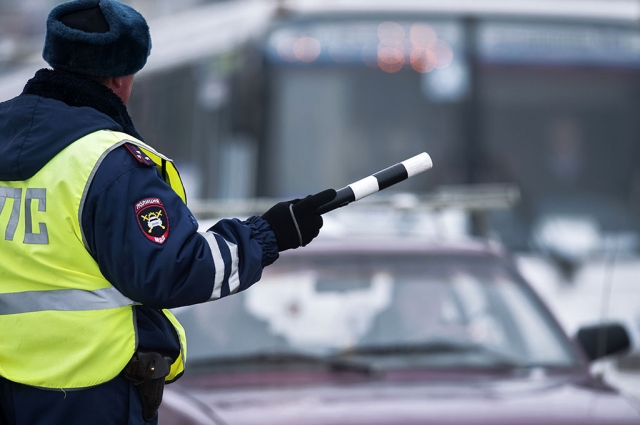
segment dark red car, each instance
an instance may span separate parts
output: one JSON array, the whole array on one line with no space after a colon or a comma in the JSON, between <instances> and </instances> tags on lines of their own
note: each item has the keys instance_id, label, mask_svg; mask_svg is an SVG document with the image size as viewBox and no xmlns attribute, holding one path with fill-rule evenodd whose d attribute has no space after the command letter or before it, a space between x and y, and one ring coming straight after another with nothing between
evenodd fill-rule
<instances>
[{"instance_id":1,"label":"dark red car","mask_svg":"<svg viewBox=\"0 0 640 425\"><path fill-rule=\"evenodd\" d=\"M589 359L627 349L630 343L623 327L604 326L581 330L577 339L569 339L502 249L482 242L438 243L415 240L329 240L320 238L307 248L283 253L281 259L266 269L262 281L247 291L213 303L180 309L176 313L188 332L187 373L176 383L166 387L159 424L274 424L545 424L640 424L640 403L589 375ZM607 339L596 339L607 329Z\"/></svg>"}]
</instances>

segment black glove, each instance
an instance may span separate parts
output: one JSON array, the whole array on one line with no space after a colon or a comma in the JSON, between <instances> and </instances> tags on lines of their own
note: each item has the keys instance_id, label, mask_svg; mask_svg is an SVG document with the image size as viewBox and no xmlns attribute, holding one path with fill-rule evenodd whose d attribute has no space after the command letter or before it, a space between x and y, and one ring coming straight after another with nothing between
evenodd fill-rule
<instances>
[{"instance_id":1,"label":"black glove","mask_svg":"<svg viewBox=\"0 0 640 425\"><path fill-rule=\"evenodd\" d=\"M317 212L319 207L333 200L337 192L333 189L328 189L314 195L310 195L301 200L297 199L276 204L266 212L262 216L269 224L276 237L279 252L300 247L306 245L318 235L323 223L322 217Z\"/></svg>"}]
</instances>

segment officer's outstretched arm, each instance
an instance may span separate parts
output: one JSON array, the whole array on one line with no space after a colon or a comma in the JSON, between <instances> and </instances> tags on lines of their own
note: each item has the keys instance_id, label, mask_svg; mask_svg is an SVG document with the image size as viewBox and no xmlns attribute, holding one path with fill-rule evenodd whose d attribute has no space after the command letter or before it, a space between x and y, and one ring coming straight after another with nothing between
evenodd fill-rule
<instances>
[{"instance_id":1,"label":"officer's outstretched arm","mask_svg":"<svg viewBox=\"0 0 640 425\"><path fill-rule=\"evenodd\" d=\"M88 248L96 260L104 276L122 293L133 300L153 308L171 308L204 302L222 297L247 288L260 279L263 267L273 262L278 256L277 240L267 221L261 217L253 217L244 222L236 219L223 220L204 234L198 232L198 224L187 207L178 196L163 180L154 168L137 162L124 148L118 148L108 155L98 169L88 193L82 215L83 231Z\"/></svg>"}]
</instances>

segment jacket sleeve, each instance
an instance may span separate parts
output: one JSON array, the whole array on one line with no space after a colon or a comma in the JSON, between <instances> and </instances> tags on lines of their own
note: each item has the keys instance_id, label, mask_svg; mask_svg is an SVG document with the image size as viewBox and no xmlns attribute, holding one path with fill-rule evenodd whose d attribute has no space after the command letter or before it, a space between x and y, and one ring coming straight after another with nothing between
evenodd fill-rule
<instances>
[{"instance_id":1,"label":"jacket sleeve","mask_svg":"<svg viewBox=\"0 0 640 425\"><path fill-rule=\"evenodd\" d=\"M214 300L248 288L260 279L263 268L278 258L276 239L267 222L257 215L245 221L234 219L221 220L206 232L199 233L196 219L178 196L163 180L155 168L139 162L122 146L108 154L99 167L88 191L82 214L83 232L89 249L106 279L129 299L153 308L174 308Z\"/></svg>"}]
</instances>

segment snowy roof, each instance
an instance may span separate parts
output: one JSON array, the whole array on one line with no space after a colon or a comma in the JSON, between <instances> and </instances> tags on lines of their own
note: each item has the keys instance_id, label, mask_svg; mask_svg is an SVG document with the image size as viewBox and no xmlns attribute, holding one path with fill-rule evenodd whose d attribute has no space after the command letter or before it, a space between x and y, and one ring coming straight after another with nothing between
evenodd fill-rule
<instances>
[{"instance_id":1,"label":"snowy roof","mask_svg":"<svg viewBox=\"0 0 640 425\"><path fill-rule=\"evenodd\" d=\"M243 42L259 33L268 23L275 8L273 3L260 0L241 0L231 2L215 3L193 8L177 14L163 17L149 21L152 40L152 52L144 69L139 72L141 76L189 63L232 50ZM19 68L12 72L8 72L0 77L0 101L11 98L19 94L27 81L37 70L48 66L41 57L41 52L36 52Z\"/></svg>"},{"instance_id":2,"label":"snowy roof","mask_svg":"<svg viewBox=\"0 0 640 425\"><path fill-rule=\"evenodd\" d=\"M148 60L147 64L140 74L148 73L173 67L232 50L248 39L260 33L268 23L275 8L272 3L258 0L249 0L223 3L216 3L191 9L180 14L172 16L166 16L150 23L153 44L152 53Z\"/></svg>"},{"instance_id":3,"label":"snowy roof","mask_svg":"<svg viewBox=\"0 0 640 425\"><path fill-rule=\"evenodd\" d=\"M640 18L640 2L633 0L452 0L443 1L439 0L284 0L280 3L292 12L309 16L315 14L378 13L423 13L474 16L498 16L547 18L577 20L587 20L629 22L638 22Z\"/></svg>"}]
</instances>

